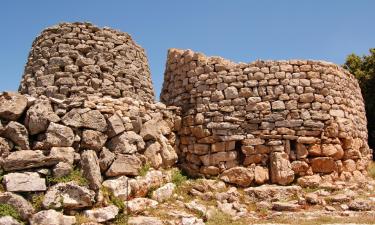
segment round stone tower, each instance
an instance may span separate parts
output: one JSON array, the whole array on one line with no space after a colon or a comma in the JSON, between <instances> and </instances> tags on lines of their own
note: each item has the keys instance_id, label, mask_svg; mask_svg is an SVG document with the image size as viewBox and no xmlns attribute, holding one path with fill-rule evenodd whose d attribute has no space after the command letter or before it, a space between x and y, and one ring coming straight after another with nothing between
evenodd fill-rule
<instances>
[{"instance_id":1,"label":"round stone tower","mask_svg":"<svg viewBox=\"0 0 375 225\"><path fill-rule=\"evenodd\" d=\"M33 96L45 95L51 97L62 99L67 97L92 95L101 96L110 96L114 98L127 97L147 102L153 102L154 98L154 92L149 70L147 58L143 48L136 44L128 34L107 28L99 28L89 23L63 23L46 29L33 42L19 90L23 94L27 93Z\"/></svg>"},{"instance_id":2,"label":"round stone tower","mask_svg":"<svg viewBox=\"0 0 375 225\"><path fill-rule=\"evenodd\" d=\"M208 57L190 50L171 49L168 53L163 90L160 99L168 105L181 106L183 115L182 127L179 131L180 141L180 160L184 168L192 174L210 176L220 175L226 181L246 186L252 182L260 184L270 179L272 183L289 184L299 177L314 175L321 176L328 175L333 178L345 178L366 172L366 166L371 158L371 151L367 144L367 123L362 95L356 78L347 71L331 63L321 61L299 60L269 61L258 61L247 64L243 63L237 64L218 57ZM251 176L255 172L255 178Z\"/></svg>"}]
</instances>

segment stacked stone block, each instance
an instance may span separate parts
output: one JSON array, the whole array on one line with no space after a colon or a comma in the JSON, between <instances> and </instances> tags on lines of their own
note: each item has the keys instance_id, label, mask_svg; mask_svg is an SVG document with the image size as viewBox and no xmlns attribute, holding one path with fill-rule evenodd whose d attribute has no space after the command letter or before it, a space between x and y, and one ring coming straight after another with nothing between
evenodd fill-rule
<instances>
[{"instance_id":1,"label":"stacked stone block","mask_svg":"<svg viewBox=\"0 0 375 225\"><path fill-rule=\"evenodd\" d=\"M178 132L180 139L180 160L183 167L192 175L214 176L219 175L229 182L240 183L236 179L242 173L249 173L247 185L254 183L265 183L269 178L272 183L285 184L291 183L298 177L314 175L320 175L330 179L349 179L354 176L359 176L366 171L366 166L371 157L371 151L367 144L366 120L362 95L355 77L343 69L333 64L321 61L301 60L277 61L256 61L248 64L242 63L237 64L218 57L207 57L202 54L187 50L169 49L161 98L164 103L182 108L182 128Z\"/></svg>"},{"instance_id":2,"label":"stacked stone block","mask_svg":"<svg viewBox=\"0 0 375 225\"><path fill-rule=\"evenodd\" d=\"M107 28L101 29L89 23L63 23L56 26L45 29L34 41L29 55L28 60L19 89L21 93L36 96L44 95L61 99L72 96L84 96L89 95L106 96L110 96L114 98L127 97L131 97L135 99L149 102L153 102L154 98L154 93L147 60L144 50L140 46L136 44L128 34Z\"/></svg>"}]
</instances>

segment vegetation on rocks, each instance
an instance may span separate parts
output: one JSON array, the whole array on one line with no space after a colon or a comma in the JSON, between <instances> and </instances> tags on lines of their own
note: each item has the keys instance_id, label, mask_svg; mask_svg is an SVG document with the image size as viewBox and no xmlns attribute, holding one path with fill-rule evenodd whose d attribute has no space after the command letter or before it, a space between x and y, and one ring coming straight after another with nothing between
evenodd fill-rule
<instances>
[{"instance_id":1,"label":"vegetation on rocks","mask_svg":"<svg viewBox=\"0 0 375 225\"><path fill-rule=\"evenodd\" d=\"M88 185L88 183L87 179L83 176L81 171L77 168L72 171L72 172L65 176L61 177L57 177L47 176L47 182L52 185L54 184L71 182L72 181L76 182L79 185L84 186Z\"/></svg>"},{"instance_id":2,"label":"vegetation on rocks","mask_svg":"<svg viewBox=\"0 0 375 225\"><path fill-rule=\"evenodd\" d=\"M18 211L12 206L8 204L4 204L0 203L0 217L5 216L10 216L19 221L21 221L21 217Z\"/></svg>"}]
</instances>

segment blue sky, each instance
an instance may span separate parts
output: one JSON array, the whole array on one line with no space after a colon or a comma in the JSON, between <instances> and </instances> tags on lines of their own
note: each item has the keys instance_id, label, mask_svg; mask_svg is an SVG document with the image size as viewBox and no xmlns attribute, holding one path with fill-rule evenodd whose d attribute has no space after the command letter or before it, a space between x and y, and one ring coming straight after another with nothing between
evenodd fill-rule
<instances>
[{"instance_id":1,"label":"blue sky","mask_svg":"<svg viewBox=\"0 0 375 225\"><path fill-rule=\"evenodd\" d=\"M3 0L0 4L0 91L9 90L17 90L32 42L37 35L46 27L62 22L89 21L101 27L108 26L131 34L137 43L144 47L147 53L157 97L162 85L167 48L180 48L203 52L207 55L218 55L239 62L248 62L258 59L290 59L294 58L311 59L320 59L342 64L349 53L367 54L370 47L375 48L375 1L369 0L282 0L264 0L260 1L242 0L191 0L187 1L169 0L100 1L96 0L73 0L53 1L37 0L33 1Z\"/></svg>"}]
</instances>

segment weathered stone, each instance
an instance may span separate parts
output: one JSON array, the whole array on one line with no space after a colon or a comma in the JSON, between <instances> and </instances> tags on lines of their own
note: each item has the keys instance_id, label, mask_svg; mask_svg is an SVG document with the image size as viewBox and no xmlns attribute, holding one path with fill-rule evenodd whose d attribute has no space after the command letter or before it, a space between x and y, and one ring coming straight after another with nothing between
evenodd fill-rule
<instances>
[{"instance_id":1,"label":"weathered stone","mask_svg":"<svg viewBox=\"0 0 375 225\"><path fill-rule=\"evenodd\" d=\"M319 157L311 159L311 167L313 171L313 172L324 173L328 173L332 172L337 171L337 165L333 158L329 157Z\"/></svg>"},{"instance_id":2,"label":"weathered stone","mask_svg":"<svg viewBox=\"0 0 375 225\"><path fill-rule=\"evenodd\" d=\"M233 99L238 97L238 91L236 87L231 86L229 87L228 87L224 90L225 98L228 99Z\"/></svg>"},{"instance_id":3,"label":"weathered stone","mask_svg":"<svg viewBox=\"0 0 375 225\"><path fill-rule=\"evenodd\" d=\"M272 110L283 110L285 109L285 105L283 101L275 101L271 103Z\"/></svg>"},{"instance_id":4,"label":"weathered stone","mask_svg":"<svg viewBox=\"0 0 375 225\"><path fill-rule=\"evenodd\" d=\"M44 208L51 208L56 209L60 208L69 209L78 209L87 207L92 206L94 202L95 192L92 191L84 187L78 185L73 182L66 183L60 183L53 186L49 188L44 197L42 204Z\"/></svg>"},{"instance_id":5,"label":"weathered stone","mask_svg":"<svg viewBox=\"0 0 375 225\"><path fill-rule=\"evenodd\" d=\"M116 114L115 114L108 118L108 128L107 133L110 138L122 133L123 131L124 133L125 129L123 122L120 117Z\"/></svg>"},{"instance_id":6,"label":"weathered stone","mask_svg":"<svg viewBox=\"0 0 375 225\"><path fill-rule=\"evenodd\" d=\"M102 132L105 132L107 129L107 123L104 116L98 110L78 109L73 109L67 113L62 119L62 121L65 125L75 127L82 127L95 130Z\"/></svg>"},{"instance_id":7,"label":"weathered stone","mask_svg":"<svg viewBox=\"0 0 375 225\"><path fill-rule=\"evenodd\" d=\"M169 199L173 194L174 190L176 187L176 185L172 183L168 183L163 186L159 188L152 192L152 194L151 198L159 202L163 202Z\"/></svg>"},{"instance_id":8,"label":"weathered stone","mask_svg":"<svg viewBox=\"0 0 375 225\"><path fill-rule=\"evenodd\" d=\"M30 219L30 225L72 225L76 223L76 218L73 216L66 216L61 213L56 211L52 209L47 210L41 211L33 215Z\"/></svg>"},{"instance_id":9,"label":"weathered stone","mask_svg":"<svg viewBox=\"0 0 375 225\"><path fill-rule=\"evenodd\" d=\"M285 202L276 202L272 203L272 209L276 211L297 211L302 208L301 207L301 206L297 204Z\"/></svg>"},{"instance_id":10,"label":"weathered stone","mask_svg":"<svg viewBox=\"0 0 375 225\"><path fill-rule=\"evenodd\" d=\"M4 181L5 187L7 191L16 192L25 192L40 191L44 191L47 189L45 179L40 177L38 173L32 172L25 172L23 173L9 173L4 176Z\"/></svg>"},{"instance_id":11,"label":"weathered stone","mask_svg":"<svg viewBox=\"0 0 375 225\"><path fill-rule=\"evenodd\" d=\"M153 143L147 147L144 153L145 156L150 163L152 167L157 169L158 168L162 165L162 158L160 154L161 148L161 144L160 146L159 142L155 142Z\"/></svg>"},{"instance_id":12,"label":"weathered stone","mask_svg":"<svg viewBox=\"0 0 375 225\"><path fill-rule=\"evenodd\" d=\"M97 191L101 187L102 179L98 158L94 150L85 150L81 155L81 163L82 167L83 175L88 181L89 182L89 186L92 190L96 190Z\"/></svg>"},{"instance_id":13,"label":"weathered stone","mask_svg":"<svg viewBox=\"0 0 375 225\"><path fill-rule=\"evenodd\" d=\"M17 220L10 216L0 216L0 224L5 225L20 225L22 224L17 221Z\"/></svg>"},{"instance_id":14,"label":"weathered stone","mask_svg":"<svg viewBox=\"0 0 375 225\"><path fill-rule=\"evenodd\" d=\"M106 180L102 183L103 187L107 188L108 190L112 192L114 196L122 200L127 200L131 193L131 187L129 183L129 179L125 176L121 176L119 177L114 179L110 179Z\"/></svg>"},{"instance_id":15,"label":"weathered stone","mask_svg":"<svg viewBox=\"0 0 375 225\"><path fill-rule=\"evenodd\" d=\"M266 168L260 166L256 166L254 170L254 180L256 184L263 184L269 180L269 170Z\"/></svg>"},{"instance_id":16,"label":"weathered stone","mask_svg":"<svg viewBox=\"0 0 375 225\"><path fill-rule=\"evenodd\" d=\"M296 185L292 186L287 186L267 185L263 185L261 186L255 187L251 187L244 190L249 196L255 199L260 200L275 200L286 199L297 195L298 194L302 191L301 187Z\"/></svg>"},{"instance_id":17,"label":"weathered stone","mask_svg":"<svg viewBox=\"0 0 375 225\"><path fill-rule=\"evenodd\" d=\"M58 178L66 176L70 174L73 170L73 166L71 164L64 162L60 162L53 168L52 175L53 173L53 177Z\"/></svg>"},{"instance_id":18,"label":"weathered stone","mask_svg":"<svg viewBox=\"0 0 375 225\"><path fill-rule=\"evenodd\" d=\"M106 142L107 140L107 135L104 134L98 131L92 130L84 130L82 133L81 148L93 150L98 151L100 151Z\"/></svg>"},{"instance_id":19,"label":"weathered stone","mask_svg":"<svg viewBox=\"0 0 375 225\"><path fill-rule=\"evenodd\" d=\"M13 146L13 144L8 140L4 138L0 137L0 157L4 157L3 158L9 155L11 150L12 150Z\"/></svg>"},{"instance_id":20,"label":"weathered stone","mask_svg":"<svg viewBox=\"0 0 375 225\"><path fill-rule=\"evenodd\" d=\"M129 225L163 225L163 222L157 218L155 217L137 216L135 217L129 217L128 222Z\"/></svg>"},{"instance_id":21,"label":"weathered stone","mask_svg":"<svg viewBox=\"0 0 375 225\"><path fill-rule=\"evenodd\" d=\"M114 161L108 170L107 169L106 175L111 177L116 176L126 175L135 176L139 174L139 169L141 168L142 164L141 160L135 156L133 155L125 155L119 154Z\"/></svg>"},{"instance_id":22,"label":"weathered stone","mask_svg":"<svg viewBox=\"0 0 375 225\"><path fill-rule=\"evenodd\" d=\"M57 157L51 156L45 156L42 151L38 150L22 150L20 151L12 152L9 156L4 159L4 164L3 166L4 170L8 171L21 170L30 168L34 168L46 166L51 166L56 164L60 161Z\"/></svg>"},{"instance_id":23,"label":"weathered stone","mask_svg":"<svg viewBox=\"0 0 375 225\"><path fill-rule=\"evenodd\" d=\"M50 103L48 100L39 100L33 105L29 108L26 114L25 123L25 124L28 129L30 134L33 135L46 131L50 122L54 122L55 123L59 121L61 119L54 112Z\"/></svg>"},{"instance_id":24,"label":"weathered stone","mask_svg":"<svg viewBox=\"0 0 375 225\"><path fill-rule=\"evenodd\" d=\"M236 159L238 153L234 151L229 151L231 152L220 152L208 155L201 156L199 157L205 166L214 165L216 165L220 163L221 162L231 161Z\"/></svg>"},{"instance_id":25,"label":"weathered stone","mask_svg":"<svg viewBox=\"0 0 375 225\"><path fill-rule=\"evenodd\" d=\"M291 165L288 159L288 155L285 153L275 152L271 154L270 163L270 173L271 181L278 184L282 185L286 185L294 181L294 172L291 167Z\"/></svg>"},{"instance_id":26,"label":"weathered stone","mask_svg":"<svg viewBox=\"0 0 375 225\"><path fill-rule=\"evenodd\" d=\"M160 136L161 135L170 133L170 129L167 122L164 120L152 119L143 124L141 129L140 131L140 135L145 141L152 140L158 140Z\"/></svg>"},{"instance_id":27,"label":"weathered stone","mask_svg":"<svg viewBox=\"0 0 375 225\"><path fill-rule=\"evenodd\" d=\"M13 121L10 121L5 127L3 132L3 136L11 140L15 145L19 146L20 149L25 150L30 149L29 142L28 132L26 128L21 124L17 122Z\"/></svg>"},{"instance_id":28,"label":"weathered stone","mask_svg":"<svg viewBox=\"0 0 375 225\"><path fill-rule=\"evenodd\" d=\"M18 120L25 110L27 106L27 102L28 102L26 97L22 95L17 93L6 92L1 95L0 96L0 118L3 119L7 120L14 121Z\"/></svg>"},{"instance_id":29,"label":"weathered stone","mask_svg":"<svg viewBox=\"0 0 375 225\"><path fill-rule=\"evenodd\" d=\"M142 137L138 135L134 132L132 131L128 131L112 138L107 144L108 149L109 149L113 152L125 154L131 154L136 152L145 148L145 143L142 138Z\"/></svg>"},{"instance_id":30,"label":"weathered stone","mask_svg":"<svg viewBox=\"0 0 375 225\"><path fill-rule=\"evenodd\" d=\"M158 202L154 200L147 198L135 198L126 202L128 212L133 214L140 213L150 208L155 208L158 204Z\"/></svg>"},{"instance_id":31,"label":"weathered stone","mask_svg":"<svg viewBox=\"0 0 375 225\"><path fill-rule=\"evenodd\" d=\"M235 167L224 171L224 172L220 174L219 178L224 181L230 183L238 185L244 187L246 187L250 185L254 179L254 171L251 170L247 168L241 167Z\"/></svg>"},{"instance_id":32,"label":"weathered stone","mask_svg":"<svg viewBox=\"0 0 375 225\"><path fill-rule=\"evenodd\" d=\"M315 98L313 93L303 93L305 94L301 94L299 97L299 102L305 103L309 103L313 102Z\"/></svg>"},{"instance_id":33,"label":"weathered stone","mask_svg":"<svg viewBox=\"0 0 375 225\"><path fill-rule=\"evenodd\" d=\"M11 205L20 215L23 220L27 220L34 212L35 211L32 205L25 199L21 196L10 192L2 192L4 193L0 193L0 203L5 204ZM1 225L1 221L0 223Z\"/></svg>"},{"instance_id":34,"label":"weathered stone","mask_svg":"<svg viewBox=\"0 0 375 225\"><path fill-rule=\"evenodd\" d=\"M317 175L305 176L301 177L297 179L297 183L302 187L304 187L315 188L319 186L321 182L321 178L320 175L316 174Z\"/></svg>"},{"instance_id":35,"label":"weathered stone","mask_svg":"<svg viewBox=\"0 0 375 225\"><path fill-rule=\"evenodd\" d=\"M84 215L88 218L95 221L96 222L105 222L114 219L117 215L119 211L119 208L114 205L110 205L110 206L99 208L92 209L90 210L86 210L84 211Z\"/></svg>"},{"instance_id":36,"label":"weathered stone","mask_svg":"<svg viewBox=\"0 0 375 225\"><path fill-rule=\"evenodd\" d=\"M47 131L46 132L46 140L45 140L48 146L53 147L69 147L73 145L74 139L74 134L72 129L66 126L58 124L51 122L48 127Z\"/></svg>"},{"instance_id":37,"label":"weathered stone","mask_svg":"<svg viewBox=\"0 0 375 225\"><path fill-rule=\"evenodd\" d=\"M115 158L115 154L109 151L108 149L104 147L100 153L99 160L99 165L102 172L105 172L110 166L114 160Z\"/></svg>"}]
</instances>

